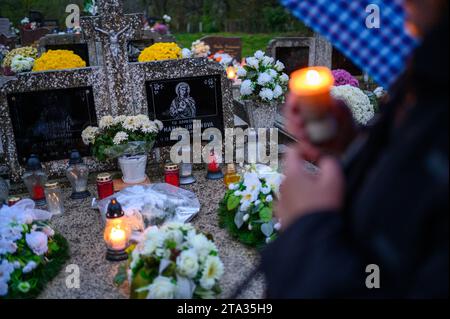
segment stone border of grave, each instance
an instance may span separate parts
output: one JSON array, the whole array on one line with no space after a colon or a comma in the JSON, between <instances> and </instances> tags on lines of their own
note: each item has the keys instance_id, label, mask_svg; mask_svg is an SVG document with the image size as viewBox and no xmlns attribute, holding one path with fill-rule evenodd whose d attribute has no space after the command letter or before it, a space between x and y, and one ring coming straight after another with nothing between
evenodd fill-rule
<instances>
[{"instance_id":1,"label":"stone border of grave","mask_svg":"<svg viewBox=\"0 0 450 319\"><path fill-rule=\"evenodd\" d=\"M27 73L23 73L11 78L0 87L0 123L2 124L0 128L0 136L2 143L6 162L0 165L9 167L9 172L13 181L19 181L25 169L19 164L14 134L7 99L8 95L12 93L31 92L46 90L64 89L82 87L88 86L92 87L97 118L114 113L111 110L107 91L102 88L108 85L101 67L91 67L78 69ZM55 175L62 176L67 168L67 160L62 160L48 162L43 164L47 172L51 175ZM108 167L104 164L98 162L90 158L87 158L87 163L91 169L98 171Z\"/></svg>"},{"instance_id":2,"label":"stone border of grave","mask_svg":"<svg viewBox=\"0 0 450 319\"><path fill-rule=\"evenodd\" d=\"M145 85L146 81L174 79L189 77L198 77L205 76L220 75L221 79L222 102L223 110L224 129L234 127L233 103L232 86L231 81L229 81L223 68L219 63L213 62L205 58L194 58L190 59L168 60L143 63L129 63L134 103L134 107L139 106L133 110L134 114L148 114L148 108L146 90ZM169 153L171 147L163 147L161 150L161 161L164 162L170 159Z\"/></svg>"}]
</instances>

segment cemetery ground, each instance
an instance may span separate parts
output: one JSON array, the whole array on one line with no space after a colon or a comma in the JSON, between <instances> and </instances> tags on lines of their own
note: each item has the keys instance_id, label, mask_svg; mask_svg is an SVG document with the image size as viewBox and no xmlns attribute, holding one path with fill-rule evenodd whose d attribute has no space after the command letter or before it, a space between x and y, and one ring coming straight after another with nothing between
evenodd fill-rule
<instances>
[{"instance_id":1,"label":"cemetery ground","mask_svg":"<svg viewBox=\"0 0 450 319\"><path fill-rule=\"evenodd\" d=\"M227 32L215 33L178 33L174 34L177 41L181 46L189 48L191 45L191 43L205 36L241 37L243 45L242 52L242 56L245 57L251 56L258 50L265 51L269 42L273 39L277 37L303 37L312 36L312 34L309 30L305 28L304 30L300 30L296 32L274 33L259 33L255 34L245 33L231 33Z\"/></svg>"}]
</instances>

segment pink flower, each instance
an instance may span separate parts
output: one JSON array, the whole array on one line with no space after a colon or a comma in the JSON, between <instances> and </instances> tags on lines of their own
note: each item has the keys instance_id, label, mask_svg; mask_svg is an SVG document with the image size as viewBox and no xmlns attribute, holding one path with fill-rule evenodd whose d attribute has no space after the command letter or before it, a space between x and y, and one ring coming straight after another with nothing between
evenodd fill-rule
<instances>
[{"instance_id":1,"label":"pink flower","mask_svg":"<svg viewBox=\"0 0 450 319\"><path fill-rule=\"evenodd\" d=\"M335 79L335 86L339 86L350 85L354 87L358 87L359 89L359 81L348 72L346 70L340 69L336 69L338 70L333 70L332 73Z\"/></svg>"}]
</instances>

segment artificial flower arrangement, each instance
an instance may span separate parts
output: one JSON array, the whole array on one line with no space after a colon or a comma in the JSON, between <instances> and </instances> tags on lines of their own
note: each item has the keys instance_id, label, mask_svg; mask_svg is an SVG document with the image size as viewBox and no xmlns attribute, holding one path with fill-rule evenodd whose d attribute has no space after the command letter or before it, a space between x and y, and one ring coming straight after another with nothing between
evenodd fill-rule
<instances>
[{"instance_id":1,"label":"artificial flower arrangement","mask_svg":"<svg viewBox=\"0 0 450 319\"><path fill-rule=\"evenodd\" d=\"M170 42L167 43L161 42L152 45L143 50L140 55L138 59L139 62L146 62L163 60L178 59L182 58L182 51L180 47L176 43Z\"/></svg>"},{"instance_id":2,"label":"artificial flower arrangement","mask_svg":"<svg viewBox=\"0 0 450 319\"><path fill-rule=\"evenodd\" d=\"M209 59L217 62L221 64L225 69L230 66L234 64L235 61L234 60L231 56L223 51L220 51L210 56Z\"/></svg>"},{"instance_id":3,"label":"artificial flower arrangement","mask_svg":"<svg viewBox=\"0 0 450 319\"><path fill-rule=\"evenodd\" d=\"M366 93L357 87L350 85L343 85L339 86L334 86L331 91L331 95L336 99L341 101L345 103L352 113L353 117L359 125L366 126L375 115L375 109Z\"/></svg>"},{"instance_id":4,"label":"artificial flower arrangement","mask_svg":"<svg viewBox=\"0 0 450 319\"><path fill-rule=\"evenodd\" d=\"M207 58L210 54L210 46L205 43L204 41L197 40L192 43L191 48L192 56L198 58Z\"/></svg>"},{"instance_id":5,"label":"artificial flower arrangement","mask_svg":"<svg viewBox=\"0 0 450 319\"><path fill-rule=\"evenodd\" d=\"M3 68L7 69L5 68L11 69L13 58L19 55L25 58L31 58L34 60L38 57L38 53L37 49L33 47L27 46L28 47L23 47L14 49L8 52L5 56L2 63Z\"/></svg>"},{"instance_id":6,"label":"artificial flower arrangement","mask_svg":"<svg viewBox=\"0 0 450 319\"><path fill-rule=\"evenodd\" d=\"M24 17L21 21L20 23L23 29L28 30L36 30L38 26L36 22L30 22L30 19L28 17Z\"/></svg>"},{"instance_id":7,"label":"artificial flower arrangement","mask_svg":"<svg viewBox=\"0 0 450 319\"><path fill-rule=\"evenodd\" d=\"M240 91L242 100L251 100L263 103L279 102L283 103L285 99L285 94L288 88L289 76L282 71L286 68L281 61L275 61L274 58L267 56L261 51L257 51L253 57L249 57L245 59L246 65L237 69L237 77L242 80Z\"/></svg>"},{"instance_id":8,"label":"artificial flower arrangement","mask_svg":"<svg viewBox=\"0 0 450 319\"><path fill-rule=\"evenodd\" d=\"M117 285L122 284L127 277L130 284L130 297L134 299L208 299L215 298L221 291L219 282L224 272L224 266L218 255L218 250L214 242L202 233L198 233L191 224L167 223L160 228L153 226L145 230L138 243L131 250L127 267L120 269L115 281Z\"/></svg>"},{"instance_id":9,"label":"artificial flower arrangement","mask_svg":"<svg viewBox=\"0 0 450 319\"><path fill-rule=\"evenodd\" d=\"M11 207L3 206L0 210L0 298L32 298L36 297L48 281L58 274L68 257L68 243L61 235L55 234L54 230L48 226L47 222L52 215L48 212L36 209L33 200L25 199Z\"/></svg>"},{"instance_id":10,"label":"artificial flower arrangement","mask_svg":"<svg viewBox=\"0 0 450 319\"><path fill-rule=\"evenodd\" d=\"M158 134L163 127L162 122L158 120L152 121L145 115L138 115L136 116L116 116L118 117L106 116L102 117L99 123L99 127L87 127L82 133L82 140L87 145L92 145L92 153L99 161L103 161L121 156L125 154L130 155L135 155L149 152L152 148Z\"/></svg>"},{"instance_id":11,"label":"artificial flower arrangement","mask_svg":"<svg viewBox=\"0 0 450 319\"><path fill-rule=\"evenodd\" d=\"M67 50L49 50L36 59L34 64L33 71L36 72L51 70L71 69L76 68L82 68L86 67L86 63L80 56L76 55L73 51Z\"/></svg>"},{"instance_id":12,"label":"artificial flower arrangement","mask_svg":"<svg viewBox=\"0 0 450 319\"><path fill-rule=\"evenodd\" d=\"M262 165L255 165L247 167L239 183L231 184L223 199L219 205L219 220L220 226L227 229L233 236L246 245L257 247L261 247L275 239L281 226L280 222L273 216L273 202L278 196L280 185L282 181L282 175L266 166Z\"/></svg>"}]
</instances>

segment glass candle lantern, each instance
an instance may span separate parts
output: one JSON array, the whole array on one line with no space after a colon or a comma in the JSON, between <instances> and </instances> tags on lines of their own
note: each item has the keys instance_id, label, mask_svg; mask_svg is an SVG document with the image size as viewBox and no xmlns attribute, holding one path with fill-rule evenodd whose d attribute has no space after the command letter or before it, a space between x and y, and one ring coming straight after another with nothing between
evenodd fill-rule
<instances>
[{"instance_id":1,"label":"glass candle lantern","mask_svg":"<svg viewBox=\"0 0 450 319\"><path fill-rule=\"evenodd\" d=\"M62 197L61 190L58 183L54 182L55 183L49 183L45 184L45 195L48 208L49 212L53 214L54 215L58 215L63 213L64 211L64 207Z\"/></svg>"},{"instance_id":2,"label":"glass candle lantern","mask_svg":"<svg viewBox=\"0 0 450 319\"><path fill-rule=\"evenodd\" d=\"M99 200L105 199L106 198L114 194L114 184L110 173L102 173L97 176L96 182L97 180L97 187Z\"/></svg>"},{"instance_id":3,"label":"glass candle lantern","mask_svg":"<svg viewBox=\"0 0 450 319\"><path fill-rule=\"evenodd\" d=\"M227 187L231 184L235 184L239 182L241 178L239 174L237 173L236 168L234 164L228 164L226 169L226 173L224 177L224 182Z\"/></svg>"},{"instance_id":4,"label":"glass candle lantern","mask_svg":"<svg viewBox=\"0 0 450 319\"><path fill-rule=\"evenodd\" d=\"M193 164L191 163L182 163L180 166L180 185L187 185L192 184L196 182L196 178L193 175Z\"/></svg>"},{"instance_id":5,"label":"glass candle lantern","mask_svg":"<svg viewBox=\"0 0 450 319\"><path fill-rule=\"evenodd\" d=\"M27 162L26 170L22 178L32 198L35 202L37 206L43 206L46 204L44 186L48 178L47 174L43 171L41 163L39 159L36 155L31 155Z\"/></svg>"},{"instance_id":6,"label":"glass candle lantern","mask_svg":"<svg viewBox=\"0 0 450 319\"><path fill-rule=\"evenodd\" d=\"M79 152L77 150L73 150L70 155L69 165L66 171L66 175L72 187L71 199L84 199L90 197L90 194L87 188L89 172L87 165L85 165L81 157Z\"/></svg>"},{"instance_id":7,"label":"glass candle lantern","mask_svg":"<svg viewBox=\"0 0 450 319\"><path fill-rule=\"evenodd\" d=\"M220 165L218 156L215 153L213 149L212 149L209 156L207 166L207 179L214 180L222 179L224 176L222 172L221 165Z\"/></svg>"},{"instance_id":8,"label":"glass candle lantern","mask_svg":"<svg viewBox=\"0 0 450 319\"><path fill-rule=\"evenodd\" d=\"M9 195L9 186L7 182L3 179L0 176L0 208L7 202Z\"/></svg>"},{"instance_id":9,"label":"glass candle lantern","mask_svg":"<svg viewBox=\"0 0 450 319\"><path fill-rule=\"evenodd\" d=\"M129 244L129 240L131 236L131 228L119 202L115 199L112 199L108 207L106 215L106 222L104 234L104 239L106 243L107 249L106 259L112 261L119 261L126 260L128 257L126 250Z\"/></svg>"},{"instance_id":10,"label":"glass candle lantern","mask_svg":"<svg viewBox=\"0 0 450 319\"><path fill-rule=\"evenodd\" d=\"M179 166L175 164L166 164L165 167L164 171L165 183L178 187L180 186L180 173Z\"/></svg>"}]
</instances>

